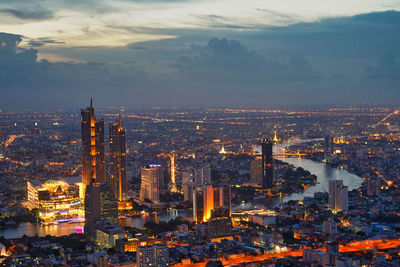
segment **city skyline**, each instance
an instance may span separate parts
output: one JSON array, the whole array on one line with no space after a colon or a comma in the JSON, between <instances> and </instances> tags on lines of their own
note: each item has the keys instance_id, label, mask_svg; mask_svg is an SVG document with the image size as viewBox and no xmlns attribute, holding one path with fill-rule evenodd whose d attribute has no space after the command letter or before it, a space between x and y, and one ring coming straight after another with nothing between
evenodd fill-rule
<instances>
[{"instance_id":1,"label":"city skyline","mask_svg":"<svg viewBox=\"0 0 400 267\"><path fill-rule=\"evenodd\" d=\"M159 108L123 112L123 125L120 112L99 113L105 118L97 121L92 100L88 108L69 112L0 111L0 181L3 189L2 194L1 242L2 261L6 264L21 262L31 266L33 261L48 262L66 262L71 265L104 262L111 265L156 263L162 266L205 266L209 263L256 265L274 264L278 266L311 266L316 262L324 266L346 262L374 266L399 264L399 229L392 222L398 220L398 201L400 134L398 111L387 107L352 108L329 108L310 110L199 109ZM85 147L89 145L91 162L96 162L96 144L104 144L104 123L109 123L109 140L104 153L109 166L105 184L94 180L86 187L82 178ZM114 196L122 193L121 187L115 188L116 176L119 184L125 167L127 178L126 200L120 201ZM27 250L14 250L15 246L26 246ZM125 147L127 165L122 164ZM67 254L58 253L59 248Z\"/></svg>"},{"instance_id":2,"label":"city skyline","mask_svg":"<svg viewBox=\"0 0 400 267\"><path fill-rule=\"evenodd\" d=\"M0 266L11 266L206 267L210 266L273 267L301 266L306 267L400 267L400 0L281 0L58 0L3 0L0 6Z\"/></svg>"}]
</instances>

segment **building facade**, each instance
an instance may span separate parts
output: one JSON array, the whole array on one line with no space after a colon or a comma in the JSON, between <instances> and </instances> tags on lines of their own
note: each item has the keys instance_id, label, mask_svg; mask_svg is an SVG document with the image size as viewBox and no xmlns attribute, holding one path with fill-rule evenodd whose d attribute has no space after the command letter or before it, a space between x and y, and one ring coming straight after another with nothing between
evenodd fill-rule
<instances>
[{"instance_id":1,"label":"building facade","mask_svg":"<svg viewBox=\"0 0 400 267\"><path fill-rule=\"evenodd\" d=\"M167 246L158 244L157 245L147 246L141 246L137 248L136 255L136 259L137 267L146 267L150 266L161 267L165 267L169 266L169 250Z\"/></svg>"},{"instance_id":2,"label":"building facade","mask_svg":"<svg viewBox=\"0 0 400 267\"><path fill-rule=\"evenodd\" d=\"M263 177L262 164L262 157L257 157L251 161L250 166L250 182L252 186L257 186L261 187L263 183L262 182Z\"/></svg>"},{"instance_id":3,"label":"building facade","mask_svg":"<svg viewBox=\"0 0 400 267\"><path fill-rule=\"evenodd\" d=\"M347 186L343 186L343 180L333 180L329 181L329 207L338 211L347 211L348 209L348 188Z\"/></svg>"},{"instance_id":4,"label":"building facade","mask_svg":"<svg viewBox=\"0 0 400 267\"><path fill-rule=\"evenodd\" d=\"M229 186L225 187L214 187L211 185L206 185L204 186L195 188L193 191L193 219L195 223L207 222L211 218L211 214L212 210L221 207L226 207L230 215L231 207L231 190Z\"/></svg>"},{"instance_id":5,"label":"building facade","mask_svg":"<svg viewBox=\"0 0 400 267\"><path fill-rule=\"evenodd\" d=\"M219 207L211 211L211 217L207 223L207 236L209 240L226 237L231 237L232 235L232 221L230 215L229 209L225 207Z\"/></svg>"},{"instance_id":6,"label":"building facade","mask_svg":"<svg viewBox=\"0 0 400 267\"><path fill-rule=\"evenodd\" d=\"M126 132L122 123L121 114L118 120L114 122L109 124L109 134L110 156L110 183L114 192L114 194L118 201L127 201L127 184L126 161Z\"/></svg>"},{"instance_id":7,"label":"building facade","mask_svg":"<svg viewBox=\"0 0 400 267\"><path fill-rule=\"evenodd\" d=\"M27 181L27 189L28 209L38 209L40 218L46 223L63 222L84 220L83 197L83 186L81 177L70 177L62 179L42 181L36 180Z\"/></svg>"},{"instance_id":8,"label":"building facade","mask_svg":"<svg viewBox=\"0 0 400 267\"><path fill-rule=\"evenodd\" d=\"M118 203L111 188L109 184L105 183L100 184L93 182L86 186L85 199L85 234L94 237L95 235L94 229L97 222L106 220L116 225L118 224Z\"/></svg>"},{"instance_id":9,"label":"building facade","mask_svg":"<svg viewBox=\"0 0 400 267\"><path fill-rule=\"evenodd\" d=\"M89 184L93 180L102 183L106 182L105 160L104 147L104 120L96 120L92 103L92 99L89 107L81 110L81 124L82 146L82 179L85 186Z\"/></svg>"},{"instance_id":10,"label":"building facade","mask_svg":"<svg viewBox=\"0 0 400 267\"><path fill-rule=\"evenodd\" d=\"M262 186L264 189L268 189L272 187L273 183L274 176L273 151L273 142L272 142L268 139L263 139L261 143L262 161Z\"/></svg>"},{"instance_id":11,"label":"building facade","mask_svg":"<svg viewBox=\"0 0 400 267\"><path fill-rule=\"evenodd\" d=\"M211 182L211 168L209 167L202 167L195 170L195 181L196 185L203 185L210 184Z\"/></svg>"},{"instance_id":12,"label":"building facade","mask_svg":"<svg viewBox=\"0 0 400 267\"><path fill-rule=\"evenodd\" d=\"M141 168L141 183L139 199L142 201L148 200L156 204L160 203L159 202L159 193L160 189L161 181L163 178L161 167L161 166L157 164L153 164L153 165L146 166Z\"/></svg>"}]
</instances>

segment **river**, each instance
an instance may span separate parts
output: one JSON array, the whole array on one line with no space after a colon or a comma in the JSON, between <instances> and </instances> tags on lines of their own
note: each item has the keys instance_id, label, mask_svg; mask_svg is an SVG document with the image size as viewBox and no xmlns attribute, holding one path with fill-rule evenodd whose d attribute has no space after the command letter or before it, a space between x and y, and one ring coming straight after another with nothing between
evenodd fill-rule
<instances>
[{"instance_id":1,"label":"river","mask_svg":"<svg viewBox=\"0 0 400 267\"><path fill-rule=\"evenodd\" d=\"M306 170L317 176L317 184L308 188L303 192L299 193L295 193L283 198L282 201L285 202L291 200L300 200L306 197L313 197L314 193L328 191L328 184L330 180L341 179L344 181L344 185L348 186L350 191L361 186L361 179L360 177L342 169L332 168L320 162L313 161L308 159L293 157L279 157L278 159L293 165L296 167L301 167ZM20 237L24 235L31 236L37 235L40 236L53 235L58 236L67 235L78 232L80 229L76 227L84 224L73 224L65 223L56 225L46 226L29 223L22 223L16 228L12 228L0 231L0 235L10 239ZM135 227L139 228L143 226L147 219L146 214L138 217L131 217L121 221L122 225ZM184 211L180 211L177 213L164 213L159 215L159 219L168 221L170 219L178 216L182 216L186 218L191 218L191 215ZM281 200L279 199L274 199L265 205L269 208L275 207L280 204ZM274 151L278 151L289 144L279 144L274 146ZM253 205L248 203L243 203L243 207Z\"/></svg>"}]
</instances>

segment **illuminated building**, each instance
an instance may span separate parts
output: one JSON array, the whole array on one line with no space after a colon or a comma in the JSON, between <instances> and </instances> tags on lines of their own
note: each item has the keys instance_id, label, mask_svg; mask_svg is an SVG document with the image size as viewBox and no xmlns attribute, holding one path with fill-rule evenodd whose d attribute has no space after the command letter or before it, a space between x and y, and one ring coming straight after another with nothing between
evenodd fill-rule
<instances>
[{"instance_id":1,"label":"illuminated building","mask_svg":"<svg viewBox=\"0 0 400 267\"><path fill-rule=\"evenodd\" d=\"M81 123L82 145L82 179L85 186L89 184L93 179L97 182L105 182L105 168L104 145L104 120L96 120L92 103L92 99L89 107L81 110Z\"/></svg>"},{"instance_id":2,"label":"illuminated building","mask_svg":"<svg viewBox=\"0 0 400 267\"><path fill-rule=\"evenodd\" d=\"M121 114L118 120L114 122L109 124L109 132L110 154L110 184L111 184L116 198L120 201L126 201L127 197L127 188L126 165L126 153L125 130L122 124Z\"/></svg>"},{"instance_id":3,"label":"illuminated building","mask_svg":"<svg viewBox=\"0 0 400 267\"><path fill-rule=\"evenodd\" d=\"M229 216L231 212L231 188L228 186L222 186L220 187L215 187L214 190L214 194L213 198L214 204L214 208L219 207L225 207L229 212Z\"/></svg>"},{"instance_id":4,"label":"illuminated building","mask_svg":"<svg viewBox=\"0 0 400 267\"><path fill-rule=\"evenodd\" d=\"M197 189L193 190L193 220L196 224L197 223L203 222L204 206L204 192L202 188Z\"/></svg>"},{"instance_id":5,"label":"illuminated building","mask_svg":"<svg viewBox=\"0 0 400 267\"><path fill-rule=\"evenodd\" d=\"M271 142L267 139L263 139L261 143L262 161L262 187L265 189L271 188L273 184L274 173L273 166L273 143Z\"/></svg>"},{"instance_id":6,"label":"illuminated building","mask_svg":"<svg viewBox=\"0 0 400 267\"><path fill-rule=\"evenodd\" d=\"M207 236L209 240L212 240L217 238L221 238L232 237L232 221L230 215L229 209L225 207L219 207L217 208L212 210L210 219L208 220L207 225Z\"/></svg>"},{"instance_id":7,"label":"illuminated building","mask_svg":"<svg viewBox=\"0 0 400 267\"><path fill-rule=\"evenodd\" d=\"M103 249L105 248L107 249L112 248L116 245L116 241L125 237L125 233L124 229L108 221L98 221L96 224L96 242L99 247Z\"/></svg>"},{"instance_id":8,"label":"illuminated building","mask_svg":"<svg viewBox=\"0 0 400 267\"><path fill-rule=\"evenodd\" d=\"M274 135L273 142L276 143L280 140L277 138L277 133L275 132L274 131Z\"/></svg>"},{"instance_id":9,"label":"illuminated building","mask_svg":"<svg viewBox=\"0 0 400 267\"><path fill-rule=\"evenodd\" d=\"M94 238L95 234L94 229L97 221L102 221L107 220L114 224L118 224L118 203L111 188L109 184L105 183L97 183L93 182L86 186L85 199L85 233L89 236Z\"/></svg>"},{"instance_id":10,"label":"illuminated building","mask_svg":"<svg viewBox=\"0 0 400 267\"><path fill-rule=\"evenodd\" d=\"M82 202L83 192L82 190L83 186L81 177L71 177L58 180L50 180L44 181L34 180L27 182L28 205L29 209L39 209L39 216L43 219L45 223L56 222L63 222L83 219L84 213Z\"/></svg>"},{"instance_id":11,"label":"illuminated building","mask_svg":"<svg viewBox=\"0 0 400 267\"><path fill-rule=\"evenodd\" d=\"M226 152L223 144L219 152L221 154L226 154Z\"/></svg>"},{"instance_id":12,"label":"illuminated building","mask_svg":"<svg viewBox=\"0 0 400 267\"><path fill-rule=\"evenodd\" d=\"M138 233L133 236L135 237L131 237L121 240L117 241L118 250L125 252L135 252L137 251L137 247L141 246L145 246L154 243L154 239L150 240L149 236L140 234L141 233Z\"/></svg>"},{"instance_id":13,"label":"illuminated building","mask_svg":"<svg viewBox=\"0 0 400 267\"><path fill-rule=\"evenodd\" d=\"M343 180L333 180L329 181L329 207L338 211L347 211L348 209L348 188L347 186L343 186Z\"/></svg>"},{"instance_id":14,"label":"illuminated building","mask_svg":"<svg viewBox=\"0 0 400 267\"><path fill-rule=\"evenodd\" d=\"M262 213L258 214L249 214L248 217L249 222L252 222L261 225L267 226L276 224L276 214L272 213L273 214L265 213Z\"/></svg>"},{"instance_id":15,"label":"illuminated building","mask_svg":"<svg viewBox=\"0 0 400 267\"><path fill-rule=\"evenodd\" d=\"M221 207L226 207L229 213L231 208L231 192L230 187L218 187L214 188L210 185L200 187L196 188L193 192L193 219L195 223L205 222L209 220L211 216L211 211L216 208Z\"/></svg>"},{"instance_id":16,"label":"illuminated building","mask_svg":"<svg viewBox=\"0 0 400 267\"><path fill-rule=\"evenodd\" d=\"M165 267L169 266L169 249L167 246L159 244L155 244L157 245L147 246L141 246L137 248L136 257L136 261L137 267L146 267L150 266Z\"/></svg>"},{"instance_id":17,"label":"illuminated building","mask_svg":"<svg viewBox=\"0 0 400 267\"><path fill-rule=\"evenodd\" d=\"M171 154L169 155L170 159L170 174L172 186L171 191L175 192L176 191L177 191L176 187L175 170L175 155L173 154Z\"/></svg>"},{"instance_id":18,"label":"illuminated building","mask_svg":"<svg viewBox=\"0 0 400 267\"><path fill-rule=\"evenodd\" d=\"M152 164L154 165L146 166L141 168L141 183L139 199L142 201L148 200L156 204L160 203L159 202L159 193L162 176L161 165L156 164Z\"/></svg>"},{"instance_id":19,"label":"illuminated building","mask_svg":"<svg viewBox=\"0 0 400 267\"><path fill-rule=\"evenodd\" d=\"M251 161L250 166L250 181L251 185L261 187L262 185L262 157L257 157Z\"/></svg>"},{"instance_id":20,"label":"illuminated building","mask_svg":"<svg viewBox=\"0 0 400 267\"><path fill-rule=\"evenodd\" d=\"M334 209L335 209L335 201L336 191L337 187L342 186L343 186L343 180L332 180L330 181L329 182L329 208Z\"/></svg>"},{"instance_id":21,"label":"illuminated building","mask_svg":"<svg viewBox=\"0 0 400 267\"><path fill-rule=\"evenodd\" d=\"M348 211L348 187L346 186L340 186L336 189L335 204L335 209L339 211Z\"/></svg>"},{"instance_id":22,"label":"illuminated building","mask_svg":"<svg viewBox=\"0 0 400 267\"><path fill-rule=\"evenodd\" d=\"M211 185L207 185L203 190L204 190L203 198L204 204L203 217L203 221L207 221L211 216L211 210L214 209L214 189Z\"/></svg>"}]
</instances>

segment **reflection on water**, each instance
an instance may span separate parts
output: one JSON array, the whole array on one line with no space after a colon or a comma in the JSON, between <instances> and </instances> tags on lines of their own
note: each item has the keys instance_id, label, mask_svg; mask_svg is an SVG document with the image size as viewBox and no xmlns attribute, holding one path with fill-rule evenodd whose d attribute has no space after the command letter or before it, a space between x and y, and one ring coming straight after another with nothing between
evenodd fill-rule
<instances>
[{"instance_id":1,"label":"reflection on water","mask_svg":"<svg viewBox=\"0 0 400 267\"><path fill-rule=\"evenodd\" d=\"M309 197L313 197L314 193L328 191L328 184L330 180L339 179L343 179L344 185L348 185L350 191L361 186L361 179L359 176L352 174L345 170L330 167L322 163L302 158L293 158L283 157L278 159L293 165L296 167L301 167L317 176L317 184L306 189L304 192L291 194L290 196L285 197L281 200L276 198L270 199L266 205L269 209L280 205L281 201L285 202L291 200L300 200L307 196ZM56 225L45 226L28 223L22 223L19 227L0 231L0 236L4 236L6 238L17 238L23 236L24 234L28 236L44 236L48 235L57 236L68 235L72 233L76 233L75 227L84 225L81 223L77 223L71 224L67 223ZM136 217L131 217L121 220L121 225L142 228L145 222L149 220L149 215L143 215ZM166 221L181 216L191 221L193 216L190 212L182 211L158 214L160 220ZM274 145L274 151L279 151L285 144ZM243 207L239 208L252 207L253 203L242 203Z\"/></svg>"},{"instance_id":2,"label":"reflection on water","mask_svg":"<svg viewBox=\"0 0 400 267\"><path fill-rule=\"evenodd\" d=\"M78 226L83 226L83 223L64 223L56 225L51 225L47 226L34 224L29 222L27 223L22 223L16 228L11 228L4 230L0 230L0 236L4 236L4 237L9 239L22 237L23 235L32 236L36 236L42 237L48 235L55 236L59 236L68 235L72 233L76 233L78 232L74 229Z\"/></svg>"},{"instance_id":3,"label":"reflection on water","mask_svg":"<svg viewBox=\"0 0 400 267\"><path fill-rule=\"evenodd\" d=\"M125 219L121 219L120 221L120 225L124 226L128 226L138 228L143 228L144 224L148 221L150 220L150 216L147 214L143 214L143 215L136 217L128 217ZM159 218L156 218L160 221L168 221L177 217L180 216L186 219L187 220L192 221L192 215L190 212L183 210L179 210L181 211L171 212L159 213L157 217Z\"/></svg>"},{"instance_id":4,"label":"reflection on water","mask_svg":"<svg viewBox=\"0 0 400 267\"><path fill-rule=\"evenodd\" d=\"M317 184L306 189L304 192L291 194L292 195L282 198L283 202L291 200L300 200L306 197L313 197L315 192L328 192L329 186L329 181L332 180L339 179L343 180L344 185L348 186L350 191L357 188L361 186L361 177L342 169L333 168L329 166L324 163L318 162L303 158L297 157L293 158L293 157L281 157L277 158L282 161L293 165L296 167L301 167L306 170L317 176ZM279 144L274 146L274 151L280 151L281 147L282 148L288 145L286 144ZM281 202L275 203L275 206Z\"/></svg>"}]
</instances>

